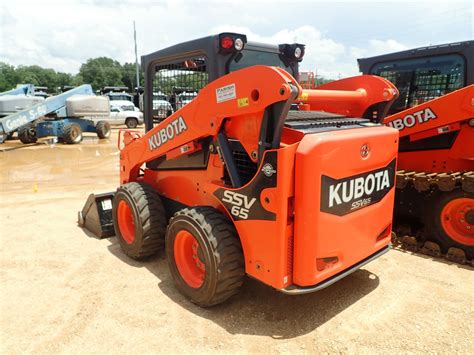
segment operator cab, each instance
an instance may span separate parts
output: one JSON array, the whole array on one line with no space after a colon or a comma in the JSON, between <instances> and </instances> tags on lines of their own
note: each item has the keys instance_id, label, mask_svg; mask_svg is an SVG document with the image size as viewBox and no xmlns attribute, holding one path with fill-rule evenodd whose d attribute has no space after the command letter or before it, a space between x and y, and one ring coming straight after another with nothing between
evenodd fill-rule
<instances>
[{"instance_id":1,"label":"operator cab","mask_svg":"<svg viewBox=\"0 0 474 355\"><path fill-rule=\"evenodd\" d=\"M358 59L360 71L364 74L378 75L390 81L398 88L400 94L388 113L393 114L434 99L461 88L474 83L474 40L454 43L420 48L368 58Z\"/></svg>"},{"instance_id":2,"label":"operator cab","mask_svg":"<svg viewBox=\"0 0 474 355\"><path fill-rule=\"evenodd\" d=\"M164 94L173 109L178 109L192 100L200 90L209 83L226 74L244 68L256 65L262 65L276 66L284 69L297 79L298 75L298 64L304 56L305 46L297 43L291 44L270 45L256 42L248 42L245 35L234 33L223 33L194 40L169 47L142 57L142 66L145 72L145 87L149 89L144 91L144 114L146 131L152 129L154 125L164 119L155 115L153 111L153 92L160 92ZM176 88L187 88L179 93Z\"/></svg>"}]
</instances>

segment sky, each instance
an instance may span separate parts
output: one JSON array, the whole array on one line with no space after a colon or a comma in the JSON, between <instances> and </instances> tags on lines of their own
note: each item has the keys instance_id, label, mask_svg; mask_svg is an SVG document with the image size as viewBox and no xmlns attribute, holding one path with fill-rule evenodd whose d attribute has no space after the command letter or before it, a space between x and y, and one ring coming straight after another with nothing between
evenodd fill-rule
<instances>
[{"instance_id":1,"label":"sky","mask_svg":"<svg viewBox=\"0 0 474 355\"><path fill-rule=\"evenodd\" d=\"M286 1L244 0L236 1L122 0L86 0L40 1L4 0L0 5L0 60L16 66L37 64L44 67L75 74L87 59L102 56L112 57L122 63L134 61L133 20L136 21L138 50L139 56L185 41L225 31L244 33L250 41L276 43L302 43L306 45L306 54L300 69L316 71L319 76L334 79L358 74L357 58L365 57L418 47L474 39L474 1L368 1Z\"/></svg>"}]
</instances>

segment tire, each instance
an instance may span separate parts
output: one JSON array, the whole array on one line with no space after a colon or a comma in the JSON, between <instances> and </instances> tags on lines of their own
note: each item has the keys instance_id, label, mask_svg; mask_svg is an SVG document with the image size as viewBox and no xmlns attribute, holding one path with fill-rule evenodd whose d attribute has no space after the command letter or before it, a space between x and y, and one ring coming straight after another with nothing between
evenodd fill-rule
<instances>
[{"instance_id":1,"label":"tire","mask_svg":"<svg viewBox=\"0 0 474 355\"><path fill-rule=\"evenodd\" d=\"M28 144L35 143L37 142L36 129L35 125L31 124L21 127L18 131L18 137L20 141L24 144Z\"/></svg>"},{"instance_id":2,"label":"tire","mask_svg":"<svg viewBox=\"0 0 474 355\"><path fill-rule=\"evenodd\" d=\"M126 119L125 123L127 127L128 128L132 129L137 127L138 125L138 121L137 119L133 117L130 117Z\"/></svg>"},{"instance_id":3,"label":"tire","mask_svg":"<svg viewBox=\"0 0 474 355\"><path fill-rule=\"evenodd\" d=\"M101 139L109 138L111 133L111 129L110 124L106 121L99 121L96 126L96 130L98 138Z\"/></svg>"},{"instance_id":4,"label":"tire","mask_svg":"<svg viewBox=\"0 0 474 355\"><path fill-rule=\"evenodd\" d=\"M427 238L431 239L439 244L443 253L447 252L449 248L453 247L461 249L465 252L467 259L474 259L474 194L459 189L449 192L438 192L433 195L425 206L424 223ZM470 207L470 212L466 212Z\"/></svg>"},{"instance_id":5,"label":"tire","mask_svg":"<svg viewBox=\"0 0 474 355\"><path fill-rule=\"evenodd\" d=\"M179 291L197 305L204 307L212 306L223 302L238 292L243 282L243 278L245 274L244 259L240 240L234 226L222 213L211 207L197 207L181 209L170 220L166 234L166 254L170 270L174 281Z\"/></svg>"},{"instance_id":6,"label":"tire","mask_svg":"<svg viewBox=\"0 0 474 355\"><path fill-rule=\"evenodd\" d=\"M119 188L116 193L113 202L113 218L114 226L117 238L124 253L131 258L138 260L143 259L155 254L159 251L163 249L164 244L167 220L164 208L160 198L154 189L150 186L144 183L131 182L124 185Z\"/></svg>"},{"instance_id":7,"label":"tire","mask_svg":"<svg viewBox=\"0 0 474 355\"><path fill-rule=\"evenodd\" d=\"M82 141L83 137L82 129L81 128L79 124L75 123L70 123L72 124L67 124L65 125L63 130L62 141L67 144L78 144Z\"/></svg>"}]
</instances>

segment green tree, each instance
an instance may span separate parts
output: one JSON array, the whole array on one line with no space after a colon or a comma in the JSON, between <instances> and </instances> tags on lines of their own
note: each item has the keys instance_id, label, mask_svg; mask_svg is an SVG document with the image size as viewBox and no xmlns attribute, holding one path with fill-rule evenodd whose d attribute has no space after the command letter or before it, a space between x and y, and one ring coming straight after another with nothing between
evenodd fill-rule
<instances>
[{"instance_id":1,"label":"green tree","mask_svg":"<svg viewBox=\"0 0 474 355\"><path fill-rule=\"evenodd\" d=\"M18 74L16 72L15 67L6 63L2 62L0 62L0 92L10 90L16 87L16 86L19 82Z\"/></svg>"},{"instance_id":2,"label":"green tree","mask_svg":"<svg viewBox=\"0 0 474 355\"><path fill-rule=\"evenodd\" d=\"M136 83L136 73L135 64L133 63L125 63L122 67L122 80L123 84L129 88L130 92L134 92L135 87L137 86ZM142 71L140 69L139 71L139 76L140 86L143 86L144 79L144 75Z\"/></svg>"},{"instance_id":3,"label":"green tree","mask_svg":"<svg viewBox=\"0 0 474 355\"><path fill-rule=\"evenodd\" d=\"M94 90L98 90L105 86L123 86L122 77L122 67L119 62L107 57L98 57L100 58L88 59L86 63L81 65L79 72L84 82L91 84Z\"/></svg>"}]
</instances>

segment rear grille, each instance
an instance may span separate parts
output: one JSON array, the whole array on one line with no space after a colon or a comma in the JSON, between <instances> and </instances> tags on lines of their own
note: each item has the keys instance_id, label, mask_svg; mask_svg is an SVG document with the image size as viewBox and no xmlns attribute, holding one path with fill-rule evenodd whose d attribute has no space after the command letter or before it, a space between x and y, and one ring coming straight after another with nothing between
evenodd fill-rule
<instances>
[{"instance_id":1,"label":"rear grille","mask_svg":"<svg viewBox=\"0 0 474 355\"><path fill-rule=\"evenodd\" d=\"M233 157L240 177L243 184L247 184L255 175L257 171L257 164L251 161L250 157L248 155L245 150L239 151L241 150L233 150ZM229 176L227 170L225 170L224 181L227 185L231 185L230 177Z\"/></svg>"},{"instance_id":2,"label":"rear grille","mask_svg":"<svg viewBox=\"0 0 474 355\"><path fill-rule=\"evenodd\" d=\"M288 247L287 254L287 275L290 277L292 277L293 273L293 235L292 235L288 237L288 244L287 249Z\"/></svg>"},{"instance_id":3,"label":"rear grille","mask_svg":"<svg viewBox=\"0 0 474 355\"><path fill-rule=\"evenodd\" d=\"M316 133L343 129L356 128L360 128L371 124L368 119L360 118L346 117L342 115L319 111L290 111L285 121L285 126L294 129L299 130L305 133Z\"/></svg>"}]
</instances>

